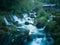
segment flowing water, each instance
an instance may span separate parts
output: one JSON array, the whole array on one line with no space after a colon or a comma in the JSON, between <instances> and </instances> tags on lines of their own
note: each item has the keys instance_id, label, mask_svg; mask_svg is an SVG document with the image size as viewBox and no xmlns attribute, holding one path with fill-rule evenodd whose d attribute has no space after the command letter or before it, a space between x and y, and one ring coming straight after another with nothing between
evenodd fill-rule
<instances>
[{"instance_id":1,"label":"flowing water","mask_svg":"<svg viewBox=\"0 0 60 45\"><path fill-rule=\"evenodd\" d=\"M28 14L23 14L23 18L21 19L19 18L16 15L12 16L14 20L14 21L18 21L18 24L21 24L21 26L17 26L17 28L26 28L26 29L30 30L29 35L33 34L33 40L32 41L27 41L25 44L25 45L52 45L54 43L54 39L51 37L51 35L49 34L49 39L50 39L50 41L48 41L48 38L46 37L46 32L44 31L46 27L45 25L43 28L39 28L39 29L35 25L33 25L34 24L34 18L31 18L28 16ZM7 21L7 19L4 17L4 19L7 25L9 25L10 23ZM25 22L28 22L29 24L27 25L25 24ZM48 22L51 20L51 18L49 18ZM35 17L37 17L35 16ZM35 15L35 14L34 14Z\"/></svg>"}]
</instances>

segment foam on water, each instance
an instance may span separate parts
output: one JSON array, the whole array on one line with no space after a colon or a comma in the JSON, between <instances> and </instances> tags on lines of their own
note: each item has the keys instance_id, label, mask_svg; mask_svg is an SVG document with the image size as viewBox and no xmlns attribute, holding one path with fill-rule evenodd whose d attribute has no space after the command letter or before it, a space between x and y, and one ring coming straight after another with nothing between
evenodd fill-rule
<instances>
[{"instance_id":1,"label":"foam on water","mask_svg":"<svg viewBox=\"0 0 60 45\"><path fill-rule=\"evenodd\" d=\"M47 38L45 33L42 32L45 30L46 26L45 26L42 28L38 29L36 26L32 25L34 23L34 19L29 17L28 18L28 14L23 14L23 16L22 20L15 15L13 16L14 20L14 21L18 21L18 24L22 24L22 26L20 27L16 27L19 28L25 28L29 30L30 30L29 35L34 34L44 35L44 36L39 38L37 37L32 40L28 45L47 45L45 44L50 45L53 41L53 40L50 36L51 40L51 43L47 41ZM9 23L5 17L4 19L7 24L9 24ZM28 23L31 23L27 25L24 24L27 20ZM51 19L51 18L47 21L49 22ZM39 33L39 31L40 31L40 32ZM27 41L27 43L28 43L28 42Z\"/></svg>"}]
</instances>

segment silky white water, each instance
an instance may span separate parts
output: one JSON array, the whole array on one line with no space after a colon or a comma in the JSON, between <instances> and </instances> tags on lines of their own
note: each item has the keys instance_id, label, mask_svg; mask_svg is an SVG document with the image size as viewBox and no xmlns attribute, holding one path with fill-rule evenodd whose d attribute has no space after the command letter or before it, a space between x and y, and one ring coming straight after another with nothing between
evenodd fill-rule
<instances>
[{"instance_id":1,"label":"silky white water","mask_svg":"<svg viewBox=\"0 0 60 45\"><path fill-rule=\"evenodd\" d=\"M28 42L24 45L52 45L54 41L52 37L48 37L50 38L50 41L47 40L46 34L44 30L45 30L46 26L42 27L44 28L40 28L38 29L35 25L31 25L34 24L34 18L29 17L27 13L26 15L24 12L23 17L22 19L18 18L15 14L13 17L13 18L15 22L18 21L18 24L22 26L17 26L17 28L25 28L29 30L29 32L30 30L29 35L32 35L33 33L33 37L34 37L35 34L36 36L35 38L32 38L34 39L33 40L29 42L27 41ZM4 18L4 19L7 25L9 25L9 23L5 17ZM30 23L27 25L24 23L26 22ZM50 17L48 21L47 19L48 23L51 19ZM36 18L35 14L34 15ZM39 34L39 37L37 37L38 36ZM41 36L42 36L42 37L41 38Z\"/></svg>"}]
</instances>

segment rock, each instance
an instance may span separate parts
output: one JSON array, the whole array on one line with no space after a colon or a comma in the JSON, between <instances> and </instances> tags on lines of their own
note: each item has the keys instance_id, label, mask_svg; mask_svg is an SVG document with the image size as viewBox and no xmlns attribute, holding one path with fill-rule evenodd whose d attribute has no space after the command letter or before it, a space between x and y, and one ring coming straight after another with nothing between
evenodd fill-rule
<instances>
[{"instance_id":1,"label":"rock","mask_svg":"<svg viewBox=\"0 0 60 45\"><path fill-rule=\"evenodd\" d=\"M41 28L42 24L42 22L38 21L40 22L37 22L36 26L37 28Z\"/></svg>"},{"instance_id":2,"label":"rock","mask_svg":"<svg viewBox=\"0 0 60 45\"><path fill-rule=\"evenodd\" d=\"M25 25L29 25L29 22L25 22Z\"/></svg>"}]
</instances>

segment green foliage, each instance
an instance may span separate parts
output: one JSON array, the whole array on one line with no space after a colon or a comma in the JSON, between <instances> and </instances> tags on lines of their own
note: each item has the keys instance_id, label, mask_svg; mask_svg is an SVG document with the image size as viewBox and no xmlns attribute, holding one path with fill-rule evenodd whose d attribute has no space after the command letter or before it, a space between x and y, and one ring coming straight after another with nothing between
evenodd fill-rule
<instances>
[{"instance_id":1,"label":"green foliage","mask_svg":"<svg viewBox=\"0 0 60 45\"><path fill-rule=\"evenodd\" d=\"M3 21L4 23L2 16L0 16L0 26L2 26Z\"/></svg>"},{"instance_id":2,"label":"green foliage","mask_svg":"<svg viewBox=\"0 0 60 45\"><path fill-rule=\"evenodd\" d=\"M46 30L51 33L54 33L55 28L56 24L56 21L50 21L47 25Z\"/></svg>"},{"instance_id":3,"label":"green foliage","mask_svg":"<svg viewBox=\"0 0 60 45\"><path fill-rule=\"evenodd\" d=\"M0 14L3 15L14 14L18 14L31 11L31 10L36 8L36 7L40 8L42 5L42 3L36 0L34 0L34 2L31 0L0 0Z\"/></svg>"},{"instance_id":4,"label":"green foliage","mask_svg":"<svg viewBox=\"0 0 60 45\"><path fill-rule=\"evenodd\" d=\"M21 9L24 8L26 3L28 3L26 1L28 0L4 0L0 0L0 11L3 15L4 12L4 15L8 13L21 13ZM23 3L25 1L24 5ZM23 5L24 7L22 7ZM21 5L22 5L22 6L21 7Z\"/></svg>"},{"instance_id":5,"label":"green foliage","mask_svg":"<svg viewBox=\"0 0 60 45\"><path fill-rule=\"evenodd\" d=\"M60 43L60 37L57 37L56 41L54 45L59 45Z\"/></svg>"},{"instance_id":6,"label":"green foliage","mask_svg":"<svg viewBox=\"0 0 60 45\"><path fill-rule=\"evenodd\" d=\"M39 21L42 23L41 26L42 27L46 24L48 19L51 14L46 12L46 11L43 10L43 8L39 10L37 14L37 17L35 19L35 24Z\"/></svg>"},{"instance_id":7,"label":"green foliage","mask_svg":"<svg viewBox=\"0 0 60 45\"><path fill-rule=\"evenodd\" d=\"M60 20L59 22L60 16L58 15L53 15L56 16L52 18L54 19L48 23L46 29L47 32L50 32L55 39L55 41L54 45L59 45L60 43L59 44L60 38Z\"/></svg>"},{"instance_id":8,"label":"green foliage","mask_svg":"<svg viewBox=\"0 0 60 45\"><path fill-rule=\"evenodd\" d=\"M17 7L19 4L18 4L19 2L18 2L19 0L0 0L0 11L3 14L3 13L6 13L6 14L8 13L14 11L14 8L16 10ZM15 7L13 8L13 7ZM18 2L18 3L17 3Z\"/></svg>"}]
</instances>

